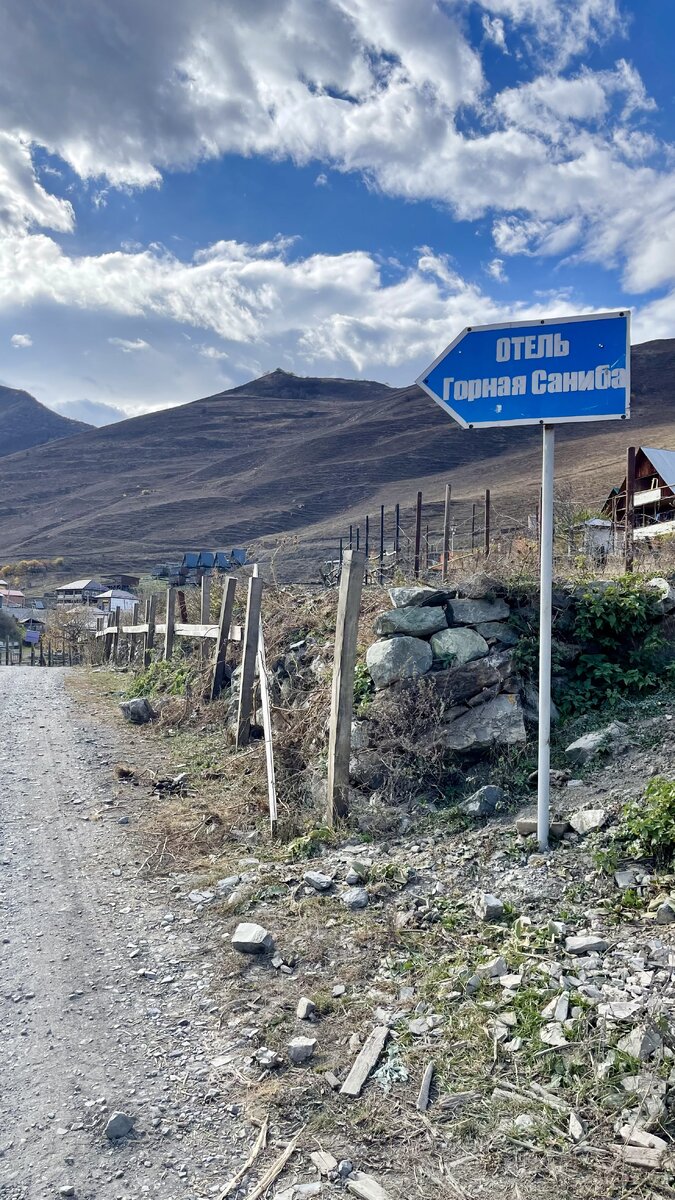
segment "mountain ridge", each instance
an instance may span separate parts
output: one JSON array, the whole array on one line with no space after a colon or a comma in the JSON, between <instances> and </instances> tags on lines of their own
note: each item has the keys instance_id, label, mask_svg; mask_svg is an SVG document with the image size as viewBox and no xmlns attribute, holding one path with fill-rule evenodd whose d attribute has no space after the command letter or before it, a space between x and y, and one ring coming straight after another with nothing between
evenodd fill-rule
<instances>
[{"instance_id":1,"label":"mountain ridge","mask_svg":"<svg viewBox=\"0 0 675 1200\"><path fill-rule=\"evenodd\" d=\"M39 401L26 391L0 384L0 458L37 446L78 435L94 428L86 423L64 417Z\"/></svg>"}]
</instances>

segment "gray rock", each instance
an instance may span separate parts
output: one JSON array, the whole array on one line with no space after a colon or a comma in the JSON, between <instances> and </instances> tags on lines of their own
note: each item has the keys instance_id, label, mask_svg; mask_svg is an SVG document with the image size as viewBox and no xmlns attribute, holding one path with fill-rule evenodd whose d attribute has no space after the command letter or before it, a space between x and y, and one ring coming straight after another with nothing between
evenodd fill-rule
<instances>
[{"instance_id":1,"label":"gray rock","mask_svg":"<svg viewBox=\"0 0 675 1200\"><path fill-rule=\"evenodd\" d=\"M144 697L129 700L121 703L120 708L125 719L131 723L141 725L149 722L155 718L156 714L149 700Z\"/></svg>"},{"instance_id":2,"label":"gray rock","mask_svg":"<svg viewBox=\"0 0 675 1200\"><path fill-rule=\"evenodd\" d=\"M574 831L582 836L596 831L602 828L606 822L607 818L607 812L603 809L587 809L577 811L569 816L569 823Z\"/></svg>"},{"instance_id":3,"label":"gray rock","mask_svg":"<svg viewBox=\"0 0 675 1200\"><path fill-rule=\"evenodd\" d=\"M647 586L655 591L660 602L661 611L665 614L671 613L675 608L675 587L666 579L662 577L656 577L648 581Z\"/></svg>"},{"instance_id":4,"label":"gray rock","mask_svg":"<svg viewBox=\"0 0 675 1200\"><path fill-rule=\"evenodd\" d=\"M423 586L412 586L392 588L388 590L389 597L393 606L397 609L409 606L417 607L431 605L436 606L445 604L449 595L444 591Z\"/></svg>"},{"instance_id":5,"label":"gray rock","mask_svg":"<svg viewBox=\"0 0 675 1200\"><path fill-rule=\"evenodd\" d=\"M489 601L482 599L459 598L451 600L448 605L452 621L458 625L476 625L482 623L506 620L510 615L510 609L504 600Z\"/></svg>"},{"instance_id":6,"label":"gray rock","mask_svg":"<svg viewBox=\"0 0 675 1200\"><path fill-rule=\"evenodd\" d=\"M301 1020L309 1020L316 1014L317 1010L315 1003L310 999L302 996L298 1002L296 1013L297 1018Z\"/></svg>"},{"instance_id":7,"label":"gray rock","mask_svg":"<svg viewBox=\"0 0 675 1200\"><path fill-rule=\"evenodd\" d=\"M366 655L367 666L376 689L380 690L401 679L417 677L426 673L432 665L433 655L431 645L420 639L405 635L373 643L368 649Z\"/></svg>"},{"instance_id":8,"label":"gray rock","mask_svg":"<svg viewBox=\"0 0 675 1200\"><path fill-rule=\"evenodd\" d=\"M299 1065L307 1061L313 1056L317 1039L300 1036L293 1039L288 1046L288 1055L291 1062L295 1065Z\"/></svg>"},{"instance_id":9,"label":"gray rock","mask_svg":"<svg viewBox=\"0 0 675 1200\"><path fill-rule=\"evenodd\" d=\"M656 922L663 925L675 922L675 901L671 897L659 905L656 911Z\"/></svg>"},{"instance_id":10,"label":"gray rock","mask_svg":"<svg viewBox=\"0 0 675 1200\"><path fill-rule=\"evenodd\" d=\"M323 892L329 890L333 884L333 879L332 877L317 871L310 870L306 872L303 877L305 883L316 891Z\"/></svg>"},{"instance_id":11,"label":"gray rock","mask_svg":"<svg viewBox=\"0 0 675 1200\"><path fill-rule=\"evenodd\" d=\"M354 1170L352 1162L349 1160L341 1160L338 1165L338 1175L343 1179L348 1177Z\"/></svg>"},{"instance_id":12,"label":"gray rock","mask_svg":"<svg viewBox=\"0 0 675 1200\"><path fill-rule=\"evenodd\" d=\"M578 956L586 955L593 952L602 953L606 951L608 947L607 942L598 935L588 935L570 936L566 938L565 947L567 953Z\"/></svg>"},{"instance_id":13,"label":"gray rock","mask_svg":"<svg viewBox=\"0 0 675 1200\"><path fill-rule=\"evenodd\" d=\"M385 779L386 773L381 752L374 749L366 749L357 751L350 756L349 771L350 779L356 784L366 789L375 790L381 786Z\"/></svg>"},{"instance_id":14,"label":"gray rock","mask_svg":"<svg viewBox=\"0 0 675 1200\"><path fill-rule=\"evenodd\" d=\"M476 900L474 905L474 909L479 919L487 921L498 920L503 916L504 910L504 906L502 901L490 893L481 893Z\"/></svg>"},{"instance_id":15,"label":"gray rock","mask_svg":"<svg viewBox=\"0 0 675 1200\"><path fill-rule=\"evenodd\" d=\"M495 812L497 804L505 801L506 795L502 788L494 785L485 785L464 801L458 805L458 809L466 815L473 817L491 816Z\"/></svg>"},{"instance_id":16,"label":"gray rock","mask_svg":"<svg viewBox=\"0 0 675 1200\"><path fill-rule=\"evenodd\" d=\"M367 880L370 872L370 865L354 860L350 865L346 877L346 881L350 886L354 886Z\"/></svg>"},{"instance_id":17,"label":"gray rock","mask_svg":"<svg viewBox=\"0 0 675 1200\"><path fill-rule=\"evenodd\" d=\"M537 686L530 681L523 686L522 692L522 696L525 719L538 726L539 716L539 692ZM553 700L551 700L550 709L551 723L555 724L559 721L560 717L559 711Z\"/></svg>"},{"instance_id":18,"label":"gray rock","mask_svg":"<svg viewBox=\"0 0 675 1200\"><path fill-rule=\"evenodd\" d=\"M663 1043L658 1031L650 1026L641 1025L634 1028L617 1043L618 1049L636 1059L645 1061L660 1049Z\"/></svg>"},{"instance_id":19,"label":"gray rock","mask_svg":"<svg viewBox=\"0 0 675 1200\"><path fill-rule=\"evenodd\" d=\"M65 1185L60 1187L58 1193L60 1197L75 1197L76 1193L74 1185Z\"/></svg>"},{"instance_id":20,"label":"gray rock","mask_svg":"<svg viewBox=\"0 0 675 1200\"><path fill-rule=\"evenodd\" d=\"M576 764L583 764L607 750L618 747L626 743L627 737L627 728L623 723L613 722L602 729L586 734L568 746L565 751L568 758Z\"/></svg>"},{"instance_id":21,"label":"gray rock","mask_svg":"<svg viewBox=\"0 0 675 1200\"><path fill-rule=\"evenodd\" d=\"M260 925L252 922L243 922L238 925L231 939L232 947L239 952L245 954L256 954L274 951L274 941L272 935Z\"/></svg>"},{"instance_id":22,"label":"gray rock","mask_svg":"<svg viewBox=\"0 0 675 1200\"><path fill-rule=\"evenodd\" d=\"M351 910L357 910L367 907L369 899L367 890L362 887L353 887L342 893L340 898L344 906Z\"/></svg>"},{"instance_id":23,"label":"gray rock","mask_svg":"<svg viewBox=\"0 0 675 1200\"><path fill-rule=\"evenodd\" d=\"M510 745L526 743L526 732L520 700L517 695L501 694L453 721L449 726L440 729L434 735L435 742L459 753L470 753L489 749L495 745Z\"/></svg>"},{"instance_id":24,"label":"gray rock","mask_svg":"<svg viewBox=\"0 0 675 1200\"><path fill-rule=\"evenodd\" d=\"M353 720L351 727L351 748L352 752L368 749L370 743L370 731L368 721L362 720L363 721Z\"/></svg>"},{"instance_id":25,"label":"gray rock","mask_svg":"<svg viewBox=\"0 0 675 1200\"><path fill-rule=\"evenodd\" d=\"M396 608L378 617L375 623L375 632L380 637L391 635L405 634L422 638L428 637L440 630L447 628L445 609L441 607L415 607Z\"/></svg>"},{"instance_id":26,"label":"gray rock","mask_svg":"<svg viewBox=\"0 0 675 1200\"><path fill-rule=\"evenodd\" d=\"M520 636L514 628L505 622L499 621L487 621L478 623L475 627L478 633L487 640L491 640L495 639L503 645L512 646L516 645L520 639Z\"/></svg>"},{"instance_id":27,"label":"gray rock","mask_svg":"<svg viewBox=\"0 0 675 1200\"><path fill-rule=\"evenodd\" d=\"M484 572L478 572L464 578L457 584L455 589L458 596L473 599L484 599L488 597L492 598L503 590L503 585L500 581Z\"/></svg>"},{"instance_id":28,"label":"gray rock","mask_svg":"<svg viewBox=\"0 0 675 1200\"><path fill-rule=\"evenodd\" d=\"M114 1111L109 1118L105 1127L105 1134L111 1140L116 1140L129 1134L133 1128L133 1120L121 1111Z\"/></svg>"},{"instance_id":29,"label":"gray rock","mask_svg":"<svg viewBox=\"0 0 675 1200\"><path fill-rule=\"evenodd\" d=\"M431 639L431 649L435 659L450 663L454 666L461 666L472 661L486 656L489 652L488 644L483 637L474 630L467 628L460 629L446 629L433 635Z\"/></svg>"},{"instance_id":30,"label":"gray rock","mask_svg":"<svg viewBox=\"0 0 675 1200\"><path fill-rule=\"evenodd\" d=\"M635 868L628 867L614 872L614 879L617 886L620 890L632 889L638 886L640 871Z\"/></svg>"}]
</instances>

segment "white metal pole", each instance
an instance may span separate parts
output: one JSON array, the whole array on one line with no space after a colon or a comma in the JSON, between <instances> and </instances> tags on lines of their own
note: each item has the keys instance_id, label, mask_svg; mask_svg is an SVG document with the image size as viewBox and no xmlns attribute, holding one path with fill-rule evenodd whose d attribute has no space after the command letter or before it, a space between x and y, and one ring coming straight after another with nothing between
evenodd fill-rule
<instances>
[{"instance_id":1,"label":"white metal pole","mask_svg":"<svg viewBox=\"0 0 675 1200\"><path fill-rule=\"evenodd\" d=\"M547 852L549 839L551 687L552 592L553 574L553 503L555 426L543 425L543 438L541 529L540 612L539 696L538 749L538 839L540 852Z\"/></svg>"}]
</instances>

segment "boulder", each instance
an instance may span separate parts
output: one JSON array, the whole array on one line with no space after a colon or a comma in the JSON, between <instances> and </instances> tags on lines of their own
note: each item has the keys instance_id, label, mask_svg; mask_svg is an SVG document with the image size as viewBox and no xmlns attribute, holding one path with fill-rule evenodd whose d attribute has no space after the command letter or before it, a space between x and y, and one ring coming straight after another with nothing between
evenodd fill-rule
<instances>
[{"instance_id":1,"label":"boulder","mask_svg":"<svg viewBox=\"0 0 675 1200\"><path fill-rule=\"evenodd\" d=\"M386 775L381 753L371 749L364 749L352 754L349 765L350 778L359 786L371 790L375 790L381 786L385 779Z\"/></svg>"},{"instance_id":2,"label":"boulder","mask_svg":"<svg viewBox=\"0 0 675 1200\"><path fill-rule=\"evenodd\" d=\"M503 916L504 910L503 902L498 898L491 894L487 893L481 893L476 900L474 905L474 909L479 919L487 921L498 920Z\"/></svg>"},{"instance_id":3,"label":"boulder","mask_svg":"<svg viewBox=\"0 0 675 1200\"><path fill-rule=\"evenodd\" d=\"M446 629L433 635L431 639L431 648L435 659L449 662L456 666L460 666L472 661L486 656L489 652L489 647L485 639L473 629L461 628L463 629Z\"/></svg>"},{"instance_id":4,"label":"boulder","mask_svg":"<svg viewBox=\"0 0 675 1200\"><path fill-rule=\"evenodd\" d=\"M648 581L647 586L655 592L660 602L661 611L665 614L669 614L675 610L675 587L666 579L662 577L656 577Z\"/></svg>"},{"instance_id":5,"label":"boulder","mask_svg":"<svg viewBox=\"0 0 675 1200\"><path fill-rule=\"evenodd\" d=\"M434 688L446 705L455 705L465 702L495 686L501 687L510 673L511 666L510 657L492 655L458 666L449 668L435 673L429 677Z\"/></svg>"},{"instance_id":6,"label":"boulder","mask_svg":"<svg viewBox=\"0 0 675 1200\"><path fill-rule=\"evenodd\" d=\"M429 587L421 586L413 586L409 587L390 588L388 592L393 607L397 609L412 606L418 607L428 605L444 605L448 598L447 592Z\"/></svg>"},{"instance_id":7,"label":"boulder","mask_svg":"<svg viewBox=\"0 0 675 1200\"><path fill-rule=\"evenodd\" d=\"M533 682L529 681L524 686L522 690L522 695L525 717L529 721L534 724L538 725L539 715L539 693L538 688ZM560 718L560 713L555 703L551 698L550 707L551 724L556 724Z\"/></svg>"},{"instance_id":8,"label":"boulder","mask_svg":"<svg viewBox=\"0 0 675 1200\"><path fill-rule=\"evenodd\" d=\"M426 673L432 665L433 655L431 646L426 642L418 638L403 635L384 641L377 641L368 648L366 656L367 666L376 689L380 690L401 679L417 677Z\"/></svg>"},{"instance_id":9,"label":"boulder","mask_svg":"<svg viewBox=\"0 0 675 1200\"><path fill-rule=\"evenodd\" d=\"M323 892L329 890L333 884L333 877L318 871L310 870L303 875L304 883L316 891Z\"/></svg>"},{"instance_id":10,"label":"boulder","mask_svg":"<svg viewBox=\"0 0 675 1200\"><path fill-rule=\"evenodd\" d=\"M490 816L494 814L497 804L503 801L506 797L502 788L494 785L485 785L464 801L458 805L458 810L468 816L477 817Z\"/></svg>"},{"instance_id":11,"label":"boulder","mask_svg":"<svg viewBox=\"0 0 675 1200\"><path fill-rule=\"evenodd\" d=\"M299 1065L310 1059L313 1056L317 1039L301 1036L293 1039L288 1046L288 1053L290 1061L295 1065Z\"/></svg>"},{"instance_id":12,"label":"boulder","mask_svg":"<svg viewBox=\"0 0 675 1200\"><path fill-rule=\"evenodd\" d=\"M405 634L416 637L423 638L429 637L438 631L447 628L447 622L445 609L441 607L423 606L412 606L414 607L396 608L379 616L375 623L375 631L378 637Z\"/></svg>"},{"instance_id":13,"label":"boulder","mask_svg":"<svg viewBox=\"0 0 675 1200\"><path fill-rule=\"evenodd\" d=\"M603 809L586 809L577 811L569 816L569 823L574 831L582 836L600 830L606 822L607 818L607 812Z\"/></svg>"},{"instance_id":14,"label":"boulder","mask_svg":"<svg viewBox=\"0 0 675 1200\"><path fill-rule=\"evenodd\" d=\"M274 941L272 935L260 925L250 922L239 923L230 941L234 949L241 953L248 954L257 954L272 951L274 947Z\"/></svg>"},{"instance_id":15,"label":"boulder","mask_svg":"<svg viewBox=\"0 0 675 1200\"><path fill-rule=\"evenodd\" d=\"M503 590L503 585L495 578L483 572L479 572L460 580L455 589L458 596L475 600L484 599L489 596L493 597Z\"/></svg>"},{"instance_id":16,"label":"boulder","mask_svg":"<svg viewBox=\"0 0 675 1200\"><path fill-rule=\"evenodd\" d=\"M514 628L504 621L497 621L491 620L479 623L475 627L477 632L487 640L495 640L499 642L503 645L513 646L518 643L520 636Z\"/></svg>"},{"instance_id":17,"label":"boulder","mask_svg":"<svg viewBox=\"0 0 675 1200\"><path fill-rule=\"evenodd\" d=\"M509 606L502 600L491 601L476 599L461 598L451 600L448 606L452 621L458 625L475 625L487 622L499 622L509 617L510 613Z\"/></svg>"},{"instance_id":18,"label":"boulder","mask_svg":"<svg viewBox=\"0 0 675 1200\"><path fill-rule=\"evenodd\" d=\"M145 697L139 697L121 703L120 708L125 719L131 723L139 725L147 723L154 719L156 714L149 700Z\"/></svg>"},{"instance_id":19,"label":"boulder","mask_svg":"<svg viewBox=\"0 0 675 1200\"><path fill-rule=\"evenodd\" d=\"M593 952L602 953L608 949L608 943L598 935L588 935L570 936L566 938L565 947L567 953L577 956L584 956Z\"/></svg>"},{"instance_id":20,"label":"boulder","mask_svg":"<svg viewBox=\"0 0 675 1200\"><path fill-rule=\"evenodd\" d=\"M105 1127L105 1133L108 1138L113 1141L121 1138L129 1134L133 1128L133 1120L121 1111L114 1111L109 1117Z\"/></svg>"},{"instance_id":21,"label":"boulder","mask_svg":"<svg viewBox=\"0 0 675 1200\"><path fill-rule=\"evenodd\" d=\"M340 895L340 899L345 907L353 911L367 907L369 899L367 888L355 886L348 889Z\"/></svg>"},{"instance_id":22,"label":"boulder","mask_svg":"<svg viewBox=\"0 0 675 1200\"><path fill-rule=\"evenodd\" d=\"M602 729L582 736L566 748L565 753L572 762L582 765L606 751L626 744L627 727L621 722L613 722Z\"/></svg>"},{"instance_id":23,"label":"boulder","mask_svg":"<svg viewBox=\"0 0 675 1200\"><path fill-rule=\"evenodd\" d=\"M485 750L497 745L510 745L526 743L526 733L521 702L518 696L509 694L501 694L460 717L450 724L440 729L434 736L434 740L448 749L461 753L468 753Z\"/></svg>"}]
</instances>

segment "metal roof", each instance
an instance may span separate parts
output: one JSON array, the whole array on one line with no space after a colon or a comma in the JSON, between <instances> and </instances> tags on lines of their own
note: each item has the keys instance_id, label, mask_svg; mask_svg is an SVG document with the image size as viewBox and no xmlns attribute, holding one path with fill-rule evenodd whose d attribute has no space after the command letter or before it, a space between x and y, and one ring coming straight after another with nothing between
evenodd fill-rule
<instances>
[{"instance_id":1,"label":"metal roof","mask_svg":"<svg viewBox=\"0 0 675 1200\"><path fill-rule=\"evenodd\" d=\"M104 590L102 585L97 581L93 579L81 579L62 586L56 589L57 592L64 591L79 591L96 589L100 591Z\"/></svg>"},{"instance_id":2,"label":"metal roof","mask_svg":"<svg viewBox=\"0 0 675 1200\"><path fill-rule=\"evenodd\" d=\"M125 599L136 600L136 597L131 593L123 589L113 588L107 591L100 593L98 597L99 600L116 598Z\"/></svg>"},{"instance_id":3,"label":"metal roof","mask_svg":"<svg viewBox=\"0 0 675 1200\"><path fill-rule=\"evenodd\" d=\"M640 447L641 451L647 458L664 481L668 487L675 490L675 451L664 450L655 448Z\"/></svg>"}]
</instances>

